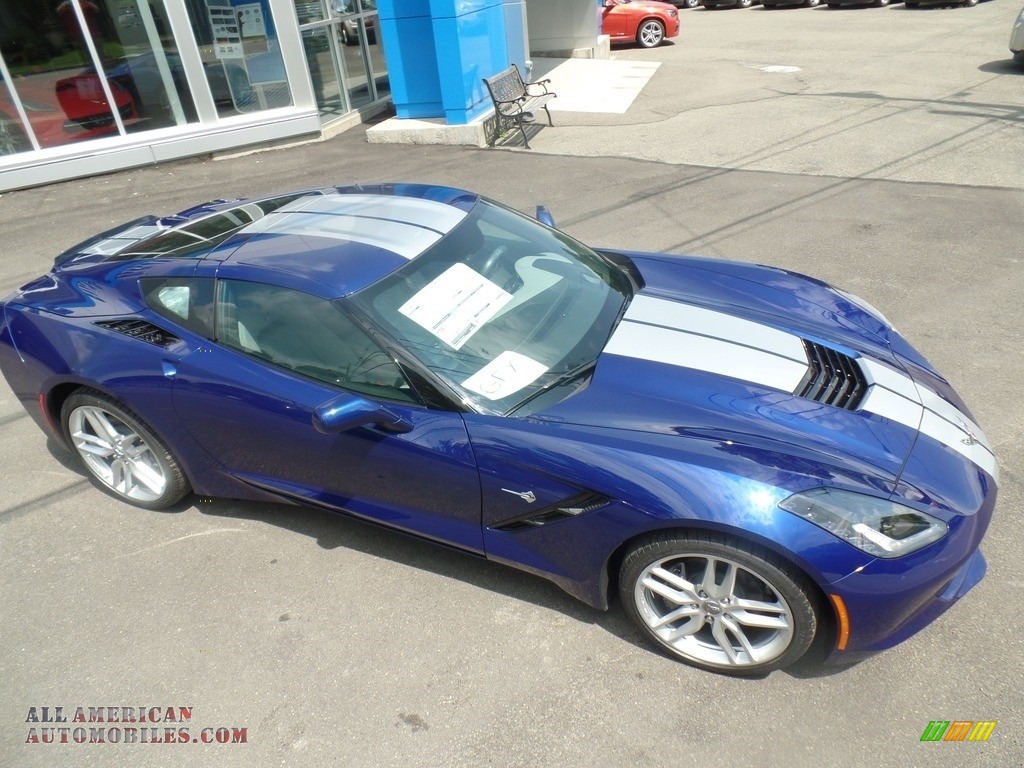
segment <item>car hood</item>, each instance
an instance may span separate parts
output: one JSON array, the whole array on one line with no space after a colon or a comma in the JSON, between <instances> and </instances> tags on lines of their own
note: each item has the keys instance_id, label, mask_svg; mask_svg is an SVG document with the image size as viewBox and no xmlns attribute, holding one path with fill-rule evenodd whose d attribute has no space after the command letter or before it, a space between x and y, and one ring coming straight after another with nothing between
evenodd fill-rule
<instances>
[{"instance_id":1,"label":"car hood","mask_svg":"<svg viewBox=\"0 0 1024 768\"><path fill-rule=\"evenodd\" d=\"M671 450L671 435L713 441L735 461L804 477L808 483L871 485L880 491L893 491L919 439L996 477L997 471L989 444L952 388L873 309L817 280L768 267L650 254L628 253L644 280L601 354L587 387L533 416L539 419L648 434L652 450Z\"/></svg>"}]
</instances>

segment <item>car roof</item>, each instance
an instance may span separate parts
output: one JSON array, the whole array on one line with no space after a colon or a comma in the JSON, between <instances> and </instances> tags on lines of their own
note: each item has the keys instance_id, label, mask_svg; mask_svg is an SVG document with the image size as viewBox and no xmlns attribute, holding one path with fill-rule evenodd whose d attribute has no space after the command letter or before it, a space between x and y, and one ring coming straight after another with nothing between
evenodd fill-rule
<instances>
[{"instance_id":1,"label":"car roof","mask_svg":"<svg viewBox=\"0 0 1024 768\"><path fill-rule=\"evenodd\" d=\"M415 184L342 187L312 191L268 213L239 230L208 257L221 262L217 270L218 277L261 281L290 286L329 298L348 295L393 272L441 239L461 222L479 199L475 194L447 187Z\"/></svg>"}]
</instances>

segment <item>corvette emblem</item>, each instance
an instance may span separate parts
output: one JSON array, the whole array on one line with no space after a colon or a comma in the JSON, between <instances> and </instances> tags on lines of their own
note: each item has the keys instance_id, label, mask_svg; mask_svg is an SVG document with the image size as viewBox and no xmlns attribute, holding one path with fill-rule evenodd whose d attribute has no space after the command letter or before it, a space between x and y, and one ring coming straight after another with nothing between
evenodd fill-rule
<instances>
[{"instance_id":1,"label":"corvette emblem","mask_svg":"<svg viewBox=\"0 0 1024 768\"><path fill-rule=\"evenodd\" d=\"M967 437L961 439L961 443L968 446L980 444L981 442L974 431L970 427L968 423L964 419L958 418L958 421L962 429L967 433Z\"/></svg>"},{"instance_id":2,"label":"corvette emblem","mask_svg":"<svg viewBox=\"0 0 1024 768\"><path fill-rule=\"evenodd\" d=\"M533 491L522 492L509 489L502 488L501 491L515 495L519 497L528 503L532 503L536 501L536 497Z\"/></svg>"}]
</instances>

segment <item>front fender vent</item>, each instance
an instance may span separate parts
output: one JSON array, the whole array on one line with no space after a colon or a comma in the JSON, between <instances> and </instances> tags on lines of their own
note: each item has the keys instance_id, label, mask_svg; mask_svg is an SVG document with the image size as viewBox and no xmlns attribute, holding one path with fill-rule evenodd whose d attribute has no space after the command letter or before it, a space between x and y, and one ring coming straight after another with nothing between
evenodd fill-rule
<instances>
[{"instance_id":1,"label":"front fender vent","mask_svg":"<svg viewBox=\"0 0 1024 768\"><path fill-rule=\"evenodd\" d=\"M606 506L612 500L607 497L593 492L582 492L555 504L526 514L504 520L490 526L492 529L511 532L522 531L543 526L557 521L591 512Z\"/></svg>"},{"instance_id":2,"label":"front fender vent","mask_svg":"<svg viewBox=\"0 0 1024 768\"><path fill-rule=\"evenodd\" d=\"M180 338L145 320L134 318L129 319L107 320L96 322L97 326L123 334L160 347L168 347L180 341Z\"/></svg>"},{"instance_id":3,"label":"front fender vent","mask_svg":"<svg viewBox=\"0 0 1024 768\"><path fill-rule=\"evenodd\" d=\"M804 345L808 360L808 371L794 392L796 396L848 410L857 410L867 392L868 384L860 367L853 358L823 345L804 340Z\"/></svg>"}]
</instances>

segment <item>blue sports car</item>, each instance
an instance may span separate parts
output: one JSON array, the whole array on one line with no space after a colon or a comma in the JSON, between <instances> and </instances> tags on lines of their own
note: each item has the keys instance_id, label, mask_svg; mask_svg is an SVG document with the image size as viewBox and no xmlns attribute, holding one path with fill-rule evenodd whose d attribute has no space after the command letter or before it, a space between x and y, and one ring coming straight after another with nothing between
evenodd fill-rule
<instances>
[{"instance_id":1,"label":"blue sports car","mask_svg":"<svg viewBox=\"0 0 1024 768\"><path fill-rule=\"evenodd\" d=\"M206 203L169 217L140 219L92 238L57 257L54 268L5 299L0 317L0 370L41 429L70 445L100 487L131 504L156 509L178 504L189 494L311 505L345 513L542 575L589 605L605 610L616 594L641 633L662 651L701 668L737 675L759 674L791 664L814 647L830 661L849 662L897 644L931 622L981 580L986 566L978 547L994 510L998 471L990 446L952 386L866 302L813 279L770 267L672 255L591 249L555 229L543 208L534 219L470 192L426 184L334 187L263 198Z\"/></svg>"}]
</instances>

